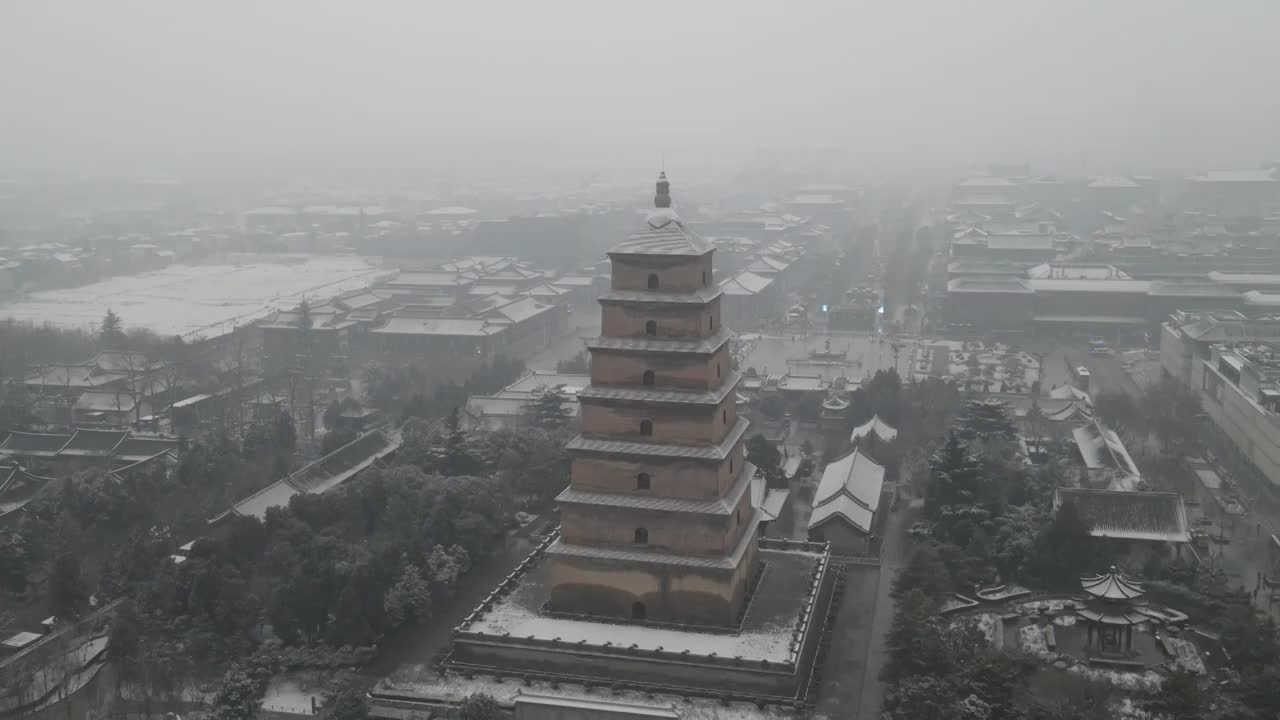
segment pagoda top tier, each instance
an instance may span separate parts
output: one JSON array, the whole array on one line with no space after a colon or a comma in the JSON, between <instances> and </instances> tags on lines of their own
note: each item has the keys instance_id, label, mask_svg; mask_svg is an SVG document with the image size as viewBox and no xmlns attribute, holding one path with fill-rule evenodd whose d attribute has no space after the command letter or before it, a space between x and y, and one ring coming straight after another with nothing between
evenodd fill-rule
<instances>
[{"instance_id":1,"label":"pagoda top tier","mask_svg":"<svg viewBox=\"0 0 1280 720\"><path fill-rule=\"evenodd\" d=\"M655 255L700 256L714 251L714 246L684 224L672 208L668 181L662 172L656 185L655 206L647 215L643 227L609 250L610 255Z\"/></svg>"}]
</instances>

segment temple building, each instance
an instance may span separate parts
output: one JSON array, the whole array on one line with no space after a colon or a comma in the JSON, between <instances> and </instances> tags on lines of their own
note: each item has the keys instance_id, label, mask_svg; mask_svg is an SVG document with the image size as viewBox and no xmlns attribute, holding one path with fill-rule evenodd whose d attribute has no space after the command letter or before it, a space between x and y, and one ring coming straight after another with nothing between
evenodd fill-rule
<instances>
[{"instance_id":1,"label":"temple building","mask_svg":"<svg viewBox=\"0 0 1280 720\"><path fill-rule=\"evenodd\" d=\"M638 231L611 249L612 285L601 297L602 335L586 343L591 354L590 384L578 391L580 434L566 445L572 457L568 486L558 497L561 524L457 628L443 659L427 677L391 676L370 694L375 707L438 710L454 705L471 692L488 692L518 717L542 717L547 707L591 709L591 717L632 717L640 706L669 717L746 718L767 707L806 707L837 580L828 544L765 538L762 529L780 513L787 491L768 489L745 458L743 438L750 423L738 414L740 374L730 366L730 332L720 323L721 291L713 281L713 246L684 225L673 211L669 183L663 174L658 181L654 207ZM602 684L612 688L607 699L590 692Z\"/></svg>"}]
</instances>

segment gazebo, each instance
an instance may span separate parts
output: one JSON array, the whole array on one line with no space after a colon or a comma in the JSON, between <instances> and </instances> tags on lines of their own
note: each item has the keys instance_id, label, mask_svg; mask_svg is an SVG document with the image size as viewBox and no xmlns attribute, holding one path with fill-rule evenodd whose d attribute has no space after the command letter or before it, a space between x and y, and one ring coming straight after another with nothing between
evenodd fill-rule
<instances>
[{"instance_id":1,"label":"gazebo","mask_svg":"<svg viewBox=\"0 0 1280 720\"><path fill-rule=\"evenodd\" d=\"M1135 610L1135 606L1140 604L1144 591L1141 585L1126 578L1113 566L1107 574L1081 578L1081 586L1088 599L1085 606L1076 610L1076 615L1087 623L1086 647L1104 654L1129 653L1133 652L1133 627L1149 621L1147 616Z\"/></svg>"},{"instance_id":2,"label":"gazebo","mask_svg":"<svg viewBox=\"0 0 1280 720\"><path fill-rule=\"evenodd\" d=\"M823 428L839 428L844 426L845 419L850 402L838 393L832 392L824 401L821 406L820 418Z\"/></svg>"}]
</instances>

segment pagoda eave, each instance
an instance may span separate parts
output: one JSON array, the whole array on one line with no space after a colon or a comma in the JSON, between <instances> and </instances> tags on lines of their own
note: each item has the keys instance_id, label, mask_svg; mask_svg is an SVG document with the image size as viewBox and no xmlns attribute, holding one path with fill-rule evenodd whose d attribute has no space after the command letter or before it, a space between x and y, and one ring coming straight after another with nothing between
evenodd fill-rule
<instances>
[{"instance_id":1,"label":"pagoda eave","mask_svg":"<svg viewBox=\"0 0 1280 720\"><path fill-rule=\"evenodd\" d=\"M586 341L586 347L593 351L612 351L654 353L693 354L710 355L720 350L731 338L733 334L722 330L713 336L705 338L686 340L646 337L598 337Z\"/></svg>"},{"instance_id":2,"label":"pagoda eave","mask_svg":"<svg viewBox=\"0 0 1280 720\"><path fill-rule=\"evenodd\" d=\"M757 468L749 462L744 464L732 488L722 497L711 500L704 500L655 496L643 494L603 493L579 491L570 486L556 496L556 502L563 505L603 506L643 512L669 512L726 517L735 511L743 495L749 491Z\"/></svg>"},{"instance_id":3,"label":"pagoda eave","mask_svg":"<svg viewBox=\"0 0 1280 720\"><path fill-rule=\"evenodd\" d=\"M735 372L722 384L713 391L694 391L665 388L654 386L616 386L592 384L576 393L578 399L606 405L628 405L634 403L719 406L736 389L742 378L740 373Z\"/></svg>"},{"instance_id":4,"label":"pagoda eave","mask_svg":"<svg viewBox=\"0 0 1280 720\"><path fill-rule=\"evenodd\" d=\"M750 424L745 418L738 418L734 425L716 444L698 445L684 445L672 443L640 442L593 437L580 434L566 444L566 449L572 453L607 454L647 458L652 460L673 459L686 459L719 462L729 458L732 450L744 435Z\"/></svg>"},{"instance_id":5,"label":"pagoda eave","mask_svg":"<svg viewBox=\"0 0 1280 720\"><path fill-rule=\"evenodd\" d=\"M596 299L602 305L610 304L677 305L706 305L720 298L723 293L719 288L704 288L693 292L683 293L674 292L666 293L656 291L614 290L608 291Z\"/></svg>"}]
</instances>

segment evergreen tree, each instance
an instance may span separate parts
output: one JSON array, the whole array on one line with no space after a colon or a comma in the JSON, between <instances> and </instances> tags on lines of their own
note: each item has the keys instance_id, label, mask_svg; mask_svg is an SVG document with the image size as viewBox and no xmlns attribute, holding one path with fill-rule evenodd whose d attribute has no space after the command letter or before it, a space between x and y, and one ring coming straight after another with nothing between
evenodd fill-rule
<instances>
[{"instance_id":1,"label":"evergreen tree","mask_svg":"<svg viewBox=\"0 0 1280 720\"><path fill-rule=\"evenodd\" d=\"M979 466L971 456L967 446L956 433L949 434L946 442L933 456L930 462L931 480L926 490L926 510L931 518L936 519L950 506L963 505L973 505L977 503L980 477Z\"/></svg>"},{"instance_id":2,"label":"evergreen tree","mask_svg":"<svg viewBox=\"0 0 1280 720\"><path fill-rule=\"evenodd\" d=\"M571 410L564 405L570 401L563 393L562 385L557 387L544 389L528 410L531 419L535 426L548 430L560 430L570 423L571 416Z\"/></svg>"},{"instance_id":3,"label":"evergreen tree","mask_svg":"<svg viewBox=\"0 0 1280 720\"><path fill-rule=\"evenodd\" d=\"M787 479L781 467L782 455L775 444L771 442L761 434L757 433L750 438L745 445L747 462L751 463L764 473L769 487L783 488L787 486Z\"/></svg>"},{"instance_id":4,"label":"evergreen tree","mask_svg":"<svg viewBox=\"0 0 1280 720\"><path fill-rule=\"evenodd\" d=\"M440 464L440 471L444 474L452 477L470 475L475 473L480 469L479 464L469 451L467 434L461 429L459 409L455 407L447 418L446 427L448 434Z\"/></svg>"},{"instance_id":5,"label":"evergreen tree","mask_svg":"<svg viewBox=\"0 0 1280 720\"><path fill-rule=\"evenodd\" d=\"M346 688L335 695L325 704L326 716L331 720L366 720L370 714L366 695L357 688Z\"/></svg>"},{"instance_id":6,"label":"evergreen tree","mask_svg":"<svg viewBox=\"0 0 1280 720\"><path fill-rule=\"evenodd\" d=\"M63 551L55 561L49 579L49 598L50 608L55 616L62 618L77 618L87 602L87 592L82 578L79 557L72 551Z\"/></svg>"},{"instance_id":7,"label":"evergreen tree","mask_svg":"<svg viewBox=\"0 0 1280 720\"><path fill-rule=\"evenodd\" d=\"M227 671L213 698L211 717L215 720L253 720L257 717L262 695L265 689L265 685L237 664Z\"/></svg>"},{"instance_id":8,"label":"evergreen tree","mask_svg":"<svg viewBox=\"0 0 1280 720\"><path fill-rule=\"evenodd\" d=\"M374 640L374 632L366 617L360 589L354 579L347 583L337 598L332 625L330 631L332 642L335 646L346 646L359 647L369 645Z\"/></svg>"},{"instance_id":9,"label":"evergreen tree","mask_svg":"<svg viewBox=\"0 0 1280 720\"><path fill-rule=\"evenodd\" d=\"M450 713L451 720L503 720L506 716L501 707L495 699L487 694L476 693L469 696Z\"/></svg>"},{"instance_id":10,"label":"evergreen tree","mask_svg":"<svg viewBox=\"0 0 1280 720\"><path fill-rule=\"evenodd\" d=\"M109 349L120 349L123 345L125 337L121 318L109 307L100 324L99 338L103 346Z\"/></svg>"},{"instance_id":11,"label":"evergreen tree","mask_svg":"<svg viewBox=\"0 0 1280 720\"><path fill-rule=\"evenodd\" d=\"M956 434L966 441L977 439L988 441L998 440L1009 441L1016 439L1017 431L1009 415L1007 404L997 400L969 400L964 404L956 429Z\"/></svg>"},{"instance_id":12,"label":"evergreen tree","mask_svg":"<svg viewBox=\"0 0 1280 720\"><path fill-rule=\"evenodd\" d=\"M895 599L900 599L908 593L917 590L923 592L925 596L938 600L948 589L949 574L932 546L922 546L915 551L906 566L899 570L893 582L891 593Z\"/></svg>"}]
</instances>

